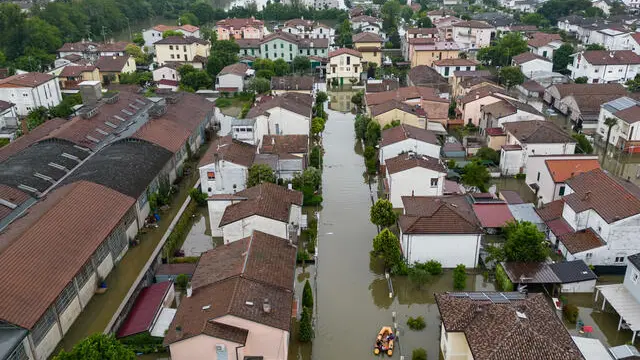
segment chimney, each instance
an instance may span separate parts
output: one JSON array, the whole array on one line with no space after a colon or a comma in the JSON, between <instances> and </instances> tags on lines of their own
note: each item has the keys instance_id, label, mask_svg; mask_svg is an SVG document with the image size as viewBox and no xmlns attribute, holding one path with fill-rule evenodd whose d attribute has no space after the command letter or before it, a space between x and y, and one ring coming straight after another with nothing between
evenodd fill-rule
<instances>
[{"instance_id":1,"label":"chimney","mask_svg":"<svg viewBox=\"0 0 640 360\"><path fill-rule=\"evenodd\" d=\"M187 298L190 298L192 295L192 287L190 282L186 290L186 294Z\"/></svg>"},{"instance_id":2,"label":"chimney","mask_svg":"<svg viewBox=\"0 0 640 360\"><path fill-rule=\"evenodd\" d=\"M587 191L584 196L583 199L583 201L588 201L591 193L591 191Z\"/></svg>"},{"instance_id":3,"label":"chimney","mask_svg":"<svg viewBox=\"0 0 640 360\"><path fill-rule=\"evenodd\" d=\"M79 85L80 92L83 104L83 105L87 105L91 106L96 104L102 97L102 89L100 81L82 81Z\"/></svg>"},{"instance_id":4,"label":"chimney","mask_svg":"<svg viewBox=\"0 0 640 360\"><path fill-rule=\"evenodd\" d=\"M271 311L271 306L268 298L265 298L263 302L263 311L266 313L270 313Z\"/></svg>"}]
</instances>

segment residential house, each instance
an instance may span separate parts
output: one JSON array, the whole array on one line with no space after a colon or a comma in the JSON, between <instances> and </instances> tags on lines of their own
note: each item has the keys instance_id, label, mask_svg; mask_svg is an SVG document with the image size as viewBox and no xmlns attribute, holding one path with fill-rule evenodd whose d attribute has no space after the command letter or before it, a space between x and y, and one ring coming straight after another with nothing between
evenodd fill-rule
<instances>
[{"instance_id":1,"label":"residential house","mask_svg":"<svg viewBox=\"0 0 640 360\"><path fill-rule=\"evenodd\" d=\"M597 134L602 142L608 142L612 145L625 152L634 153L640 152L640 101L626 97L622 97L606 103L602 105L598 119ZM609 127L604 122L609 118L616 119L616 125L612 126L609 135Z\"/></svg>"},{"instance_id":2,"label":"residential house","mask_svg":"<svg viewBox=\"0 0 640 360\"><path fill-rule=\"evenodd\" d=\"M495 28L491 25L483 21L472 20L468 21L458 22L453 25L453 41L459 44L462 49L473 50L489 46L492 38L495 34Z\"/></svg>"},{"instance_id":3,"label":"residential house","mask_svg":"<svg viewBox=\"0 0 640 360\"><path fill-rule=\"evenodd\" d=\"M452 89L451 92L452 98L457 99L463 97L473 90L489 85L497 87L497 77L492 75L488 70L466 71L461 70L459 71L454 71L453 76L448 79Z\"/></svg>"},{"instance_id":4,"label":"residential house","mask_svg":"<svg viewBox=\"0 0 640 360\"><path fill-rule=\"evenodd\" d=\"M216 24L217 40L228 40L232 38L237 40L240 39L262 39L265 34L265 29L264 22L251 17L252 18L230 18L219 20Z\"/></svg>"},{"instance_id":5,"label":"residential house","mask_svg":"<svg viewBox=\"0 0 640 360\"><path fill-rule=\"evenodd\" d=\"M261 358L279 360L287 360L294 301L296 247L287 240L258 231L253 231L241 240L217 247L202 254L185 296L181 300L176 313L164 339L164 345L168 347L173 360L202 360L216 358L237 360Z\"/></svg>"},{"instance_id":6,"label":"residential house","mask_svg":"<svg viewBox=\"0 0 640 360\"><path fill-rule=\"evenodd\" d=\"M212 232L212 236L223 236L225 244L240 240L247 237L255 231L259 231L296 242L301 230L303 194L298 191L290 190L285 187L269 183L264 183L233 194L211 195L208 200L209 215Z\"/></svg>"},{"instance_id":7,"label":"residential house","mask_svg":"<svg viewBox=\"0 0 640 360\"><path fill-rule=\"evenodd\" d=\"M427 17L429 17L432 22L434 22L447 17L451 16L455 16L455 11L448 9L435 9L437 10L432 10L427 12Z\"/></svg>"},{"instance_id":8,"label":"residential house","mask_svg":"<svg viewBox=\"0 0 640 360\"><path fill-rule=\"evenodd\" d=\"M12 103L0 100L0 139L9 139L9 141L13 141L20 126L20 122L18 118L17 109L16 105Z\"/></svg>"},{"instance_id":9,"label":"residential house","mask_svg":"<svg viewBox=\"0 0 640 360\"><path fill-rule=\"evenodd\" d=\"M136 72L136 66L135 59L131 56L103 56L98 59L95 66L98 69L100 78L103 83L108 84L113 82L118 83L120 80L120 75Z\"/></svg>"},{"instance_id":10,"label":"residential house","mask_svg":"<svg viewBox=\"0 0 640 360\"><path fill-rule=\"evenodd\" d=\"M444 77L447 78L451 77L455 71L475 71L478 64L476 61L467 59L457 59L448 59L438 60L434 61L432 65L437 72Z\"/></svg>"},{"instance_id":11,"label":"residential house","mask_svg":"<svg viewBox=\"0 0 640 360\"><path fill-rule=\"evenodd\" d=\"M65 58L70 55L77 55L88 60L94 61L103 56L126 56L126 46L132 43L124 41L109 43L99 43L84 41L80 42L74 43L65 43L62 47L57 50L58 54L58 58ZM86 65L85 63L80 65Z\"/></svg>"},{"instance_id":12,"label":"residential house","mask_svg":"<svg viewBox=\"0 0 640 360\"><path fill-rule=\"evenodd\" d=\"M561 155L574 154L576 143L574 139L552 122L541 120L531 120L529 121L523 121L509 122L502 124L506 134L506 143L502 148L500 162L501 173L504 175L513 175L521 173L527 174L528 157L535 155Z\"/></svg>"},{"instance_id":13,"label":"residential house","mask_svg":"<svg viewBox=\"0 0 640 360\"><path fill-rule=\"evenodd\" d=\"M306 135L264 135L262 141L262 146L259 151L265 158L269 158L265 155L271 155L277 158L277 165L275 169L277 178L287 180L292 180L295 175L303 172L307 167L309 148L309 137Z\"/></svg>"},{"instance_id":14,"label":"residential house","mask_svg":"<svg viewBox=\"0 0 640 360\"><path fill-rule=\"evenodd\" d=\"M12 103L16 105L16 111L19 116L26 116L30 111L39 107L43 107L50 108L58 105L62 100L60 88L59 84L55 77L47 74L31 72L31 73L16 74L0 80L0 100Z\"/></svg>"},{"instance_id":15,"label":"residential house","mask_svg":"<svg viewBox=\"0 0 640 360\"><path fill-rule=\"evenodd\" d=\"M600 29L596 28L588 32L588 36L582 41L586 44L598 44L603 46L608 50L612 51L623 50L631 50L631 36L634 32L615 26L611 26L606 28Z\"/></svg>"},{"instance_id":16,"label":"residential house","mask_svg":"<svg viewBox=\"0 0 640 360\"><path fill-rule=\"evenodd\" d=\"M400 244L405 261L409 264L434 260L440 262L444 268L453 268L462 263L466 268L476 268L478 261L483 231L467 197L458 195L437 197L429 196L404 196L402 200L404 210L398 221L400 232Z\"/></svg>"},{"instance_id":17,"label":"residential house","mask_svg":"<svg viewBox=\"0 0 640 360\"><path fill-rule=\"evenodd\" d=\"M425 115L428 121L432 123L439 123L446 126L448 119L448 100L439 96L435 89L431 88L414 86L415 87L402 87L394 91L388 91L377 93L365 94L365 100L368 112L373 113L373 107L377 107L375 112L379 114L386 109L395 109L399 106L394 103L388 103L392 100L409 105L412 109L404 108L415 114L418 118ZM426 126L420 126L419 123L408 123L412 125L424 128ZM387 105L381 107L385 102ZM410 115L409 118L414 119Z\"/></svg>"},{"instance_id":18,"label":"residential house","mask_svg":"<svg viewBox=\"0 0 640 360\"><path fill-rule=\"evenodd\" d=\"M291 92L294 93L308 94L312 94L314 89L315 81L312 76L272 76L271 81L271 90L273 94L278 95Z\"/></svg>"},{"instance_id":19,"label":"residential house","mask_svg":"<svg viewBox=\"0 0 640 360\"><path fill-rule=\"evenodd\" d=\"M571 79L586 77L589 84L602 83L624 83L635 76L640 73L640 56L629 50L614 51L598 50L592 51L583 51L573 55L573 63L567 67L571 72Z\"/></svg>"},{"instance_id":20,"label":"residential house","mask_svg":"<svg viewBox=\"0 0 640 360\"><path fill-rule=\"evenodd\" d=\"M99 69L95 66L90 65L86 66L73 66L69 65L64 67L62 71L58 76L59 83L62 90L68 89L72 89L77 90L79 87L79 83L86 81L101 81Z\"/></svg>"},{"instance_id":21,"label":"residential house","mask_svg":"<svg viewBox=\"0 0 640 360\"><path fill-rule=\"evenodd\" d=\"M162 39L163 39L163 33L166 31L174 31L182 33L186 37L191 37L200 38L200 28L196 26L188 24L177 26L172 26L159 24L155 26L150 29L142 31L142 35L144 40L144 46L148 48L150 51L154 51L154 43Z\"/></svg>"},{"instance_id":22,"label":"residential house","mask_svg":"<svg viewBox=\"0 0 640 360\"><path fill-rule=\"evenodd\" d=\"M407 75L407 82L409 87L426 87L435 89L440 94L449 94L450 88L448 81L430 66L426 65L419 65L417 66L412 66Z\"/></svg>"},{"instance_id":23,"label":"residential house","mask_svg":"<svg viewBox=\"0 0 640 360\"><path fill-rule=\"evenodd\" d=\"M458 118L463 120L465 124L472 124L479 127L483 115L482 110L485 106L503 101L505 99L514 99L507 95L506 91L500 87L491 85L485 85L472 90L457 101L456 113Z\"/></svg>"},{"instance_id":24,"label":"residential house","mask_svg":"<svg viewBox=\"0 0 640 360\"><path fill-rule=\"evenodd\" d=\"M215 194L234 194L245 189L248 177L248 170L253 164L255 156L257 152L257 146L252 145L233 139L231 135L227 135L219 138L214 141L203 155L199 162L200 184L201 190L211 196Z\"/></svg>"},{"instance_id":25,"label":"residential house","mask_svg":"<svg viewBox=\"0 0 640 360\"><path fill-rule=\"evenodd\" d=\"M318 64L326 62L326 58L328 55L329 39L323 38L300 38L298 41L298 45L299 53L293 57L295 58L297 56L305 56L310 58L312 65L313 70Z\"/></svg>"},{"instance_id":26,"label":"residential house","mask_svg":"<svg viewBox=\"0 0 640 360\"><path fill-rule=\"evenodd\" d=\"M381 19L366 15L362 15L350 18L352 30L355 32L359 31L362 32L370 32L385 37L385 35L382 30L382 21Z\"/></svg>"},{"instance_id":27,"label":"residential house","mask_svg":"<svg viewBox=\"0 0 640 360\"><path fill-rule=\"evenodd\" d=\"M398 122L401 124L406 124L425 129L426 125L426 112L418 105L410 105L395 99L392 99L380 104L368 106L369 115L374 120L378 122L383 129L385 125L390 125L394 122Z\"/></svg>"},{"instance_id":28,"label":"residential house","mask_svg":"<svg viewBox=\"0 0 640 360\"><path fill-rule=\"evenodd\" d=\"M435 134L431 131L421 128L405 124L400 125L382 131L379 149L379 161L381 165L384 165L387 159L395 157L402 154L411 152L415 154L422 155L437 159L440 158L440 153L441 147Z\"/></svg>"},{"instance_id":29,"label":"residential house","mask_svg":"<svg viewBox=\"0 0 640 360\"><path fill-rule=\"evenodd\" d=\"M355 48L362 56L362 63L375 63L377 67L382 65L382 53L383 39L375 33L363 32L353 35L352 40Z\"/></svg>"},{"instance_id":30,"label":"residential house","mask_svg":"<svg viewBox=\"0 0 640 360\"><path fill-rule=\"evenodd\" d=\"M259 42L260 57L275 60L280 58L290 63L296 56L317 56L324 57L327 55L329 40L323 38L317 39L303 38L299 38L291 34L283 32L276 32L265 37Z\"/></svg>"},{"instance_id":31,"label":"residential house","mask_svg":"<svg viewBox=\"0 0 640 360\"><path fill-rule=\"evenodd\" d=\"M253 106L244 118L249 119L256 119L255 144L261 147L260 141L262 140L264 135L309 135L311 123L313 99L311 95L296 93L285 93L285 94L262 100Z\"/></svg>"},{"instance_id":32,"label":"residential house","mask_svg":"<svg viewBox=\"0 0 640 360\"><path fill-rule=\"evenodd\" d=\"M512 65L518 67L525 76L529 78L533 77L534 73L539 72L553 72L553 62L548 58L537 54L533 52L526 52L515 56L512 59Z\"/></svg>"},{"instance_id":33,"label":"residential house","mask_svg":"<svg viewBox=\"0 0 640 360\"><path fill-rule=\"evenodd\" d=\"M537 194L538 204L545 204L559 199L565 195L566 190L565 181L570 178L583 172L590 171L594 169L600 168L599 162L597 156L593 155L577 155L554 155L548 156L542 155L530 156L527 163L526 184Z\"/></svg>"},{"instance_id":34,"label":"residential house","mask_svg":"<svg viewBox=\"0 0 640 360\"><path fill-rule=\"evenodd\" d=\"M256 57L261 57L261 49L260 45L261 39L238 39L234 41L239 45L240 50L238 55L242 62L244 58L250 59L251 63Z\"/></svg>"},{"instance_id":35,"label":"residential house","mask_svg":"<svg viewBox=\"0 0 640 360\"><path fill-rule=\"evenodd\" d=\"M395 78L391 78L389 79L367 79L365 86L365 93L375 93L394 90L400 88L399 79Z\"/></svg>"},{"instance_id":36,"label":"residential house","mask_svg":"<svg viewBox=\"0 0 640 360\"><path fill-rule=\"evenodd\" d=\"M580 360L584 358L564 325L543 294L528 294L517 292L510 293L488 292L471 292L469 293L447 293L435 294L436 303L442 320L440 342L440 347L444 360L463 359L512 359L521 358L546 360L563 359ZM502 329L511 329L508 333Z\"/></svg>"},{"instance_id":37,"label":"residential house","mask_svg":"<svg viewBox=\"0 0 640 360\"><path fill-rule=\"evenodd\" d=\"M215 89L222 92L228 92L230 93L241 92L245 90L245 81L249 68L250 67L243 63L236 63L224 67L216 76Z\"/></svg>"},{"instance_id":38,"label":"residential house","mask_svg":"<svg viewBox=\"0 0 640 360\"><path fill-rule=\"evenodd\" d=\"M439 33L438 38L447 41L454 41L454 36L453 25L459 22L463 22L463 20L454 16L447 16L437 20L433 22L434 26L438 29Z\"/></svg>"},{"instance_id":39,"label":"residential house","mask_svg":"<svg viewBox=\"0 0 640 360\"><path fill-rule=\"evenodd\" d=\"M410 46L414 40L411 39L431 39L431 41L425 43L434 42L437 37L439 32L437 28L410 28L406 30L405 35L402 39L401 46L403 55L406 60L409 60Z\"/></svg>"},{"instance_id":40,"label":"residential house","mask_svg":"<svg viewBox=\"0 0 640 360\"><path fill-rule=\"evenodd\" d=\"M545 102L551 105L561 113L567 115L581 132L591 135L596 132L601 105L627 94L626 88L621 84L558 84L550 87L545 90L544 97Z\"/></svg>"},{"instance_id":41,"label":"residential house","mask_svg":"<svg viewBox=\"0 0 640 360\"><path fill-rule=\"evenodd\" d=\"M629 48L635 53L639 55L640 55L640 33L636 32L630 35L629 44Z\"/></svg>"},{"instance_id":42,"label":"residential house","mask_svg":"<svg viewBox=\"0 0 640 360\"><path fill-rule=\"evenodd\" d=\"M385 164L385 190L394 208L403 208L403 203L402 198L406 196L442 196L444 187L445 178L447 174L447 170L439 158L409 152L407 153L402 153L394 157L386 159Z\"/></svg>"},{"instance_id":43,"label":"residential house","mask_svg":"<svg viewBox=\"0 0 640 360\"><path fill-rule=\"evenodd\" d=\"M461 49L458 43L447 41L433 41L430 39L415 39L409 41L409 60L411 63L411 67L423 65L433 66L435 61L441 61L449 59L458 59Z\"/></svg>"},{"instance_id":44,"label":"residential house","mask_svg":"<svg viewBox=\"0 0 640 360\"><path fill-rule=\"evenodd\" d=\"M153 75L153 81L158 82L162 80L167 80L180 81L180 74L178 70L181 65L180 63L173 63L169 62L164 65L154 69L152 73Z\"/></svg>"},{"instance_id":45,"label":"residential house","mask_svg":"<svg viewBox=\"0 0 640 360\"><path fill-rule=\"evenodd\" d=\"M554 51L558 49L563 43L559 34L549 34L547 33L537 32L532 34L527 43L529 49L532 53L541 56L552 60Z\"/></svg>"},{"instance_id":46,"label":"residential house","mask_svg":"<svg viewBox=\"0 0 640 360\"><path fill-rule=\"evenodd\" d=\"M303 19L293 19L285 22L283 28L282 26L281 31L295 35L299 38L318 39L333 39L336 30L322 23Z\"/></svg>"},{"instance_id":47,"label":"residential house","mask_svg":"<svg viewBox=\"0 0 640 360\"><path fill-rule=\"evenodd\" d=\"M624 5L631 9L636 9L640 8L640 1L636 0L623 0Z\"/></svg>"},{"instance_id":48,"label":"residential house","mask_svg":"<svg viewBox=\"0 0 640 360\"><path fill-rule=\"evenodd\" d=\"M479 127L482 135L487 128L499 128L504 127L505 123L529 120L536 120L545 121L545 116L531 105L520 101L504 98L502 100L482 107L481 112L482 116Z\"/></svg>"},{"instance_id":49,"label":"residential house","mask_svg":"<svg viewBox=\"0 0 640 360\"><path fill-rule=\"evenodd\" d=\"M362 54L356 50L345 48L340 48L329 53L329 62L326 75L328 83L335 82L339 83L340 86L344 85L345 81L359 81L361 72L363 71L363 63L362 65L363 58Z\"/></svg>"},{"instance_id":50,"label":"residential house","mask_svg":"<svg viewBox=\"0 0 640 360\"><path fill-rule=\"evenodd\" d=\"M211 45L208 41L194 37L188 37L170 36L158 41L154 43L157 63L162 66L168 63L172 63L176 62L184 64L189 64L198 69L203 69L206 65L210 50Z\"/></svg>"},{"instance_id":51,"label":"residential house","mask_svg":"<svg viewBox=\"0 0 640 360\"><path fill-rule=\"evenodd\" d=\"M489 234L494 234L509 223L515 221L514 217L509 208L509 205L505 202L499 201L493 198L486 199L476 199L474 196L474 202L472 206L474 212L484 230Z\"/></svg>"}]
</instances>

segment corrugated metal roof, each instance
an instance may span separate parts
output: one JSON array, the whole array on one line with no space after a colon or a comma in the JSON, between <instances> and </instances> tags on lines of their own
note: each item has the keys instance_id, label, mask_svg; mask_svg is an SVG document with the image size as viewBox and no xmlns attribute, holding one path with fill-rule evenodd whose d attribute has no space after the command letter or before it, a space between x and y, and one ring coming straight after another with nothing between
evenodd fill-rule
<instances>
[{"instance_id":1,"label":"corrugated metal roof","mask_svg":"<svg viewBox=\"0 0 640 360\"><path fill-rule=\"evenodd\" d=\"M626 97L621 97L603 104L603 107L607 110L613 113L629 108L639 103L635 100L625 96Z\"/></svg>"},{"instance_id":2,"label":"corrugated metal roof","mask_svg":"<svg viewBox=\"0 0 640 360\"><path fill-rule=\"evenodd\" d=\"M157 314L161 310L161 306L164 298L172 284L169 280L161 283L154 284L145 288L141 291L124 323L119 329L117 335L118 338L126 337L147 331L150 331Z\"/></svg>"}]
</instances>

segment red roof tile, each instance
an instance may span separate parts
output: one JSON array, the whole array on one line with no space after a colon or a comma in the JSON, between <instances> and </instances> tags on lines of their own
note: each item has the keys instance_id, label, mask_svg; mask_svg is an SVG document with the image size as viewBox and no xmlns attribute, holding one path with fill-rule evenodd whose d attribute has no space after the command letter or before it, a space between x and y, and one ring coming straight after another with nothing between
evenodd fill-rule
<instances>
[{"instance_id":1,"label":"red roof tile","mask_svg":"<svg viewBox=\"0 0 640 360\"><path fill-rule=\"evenodd\" d=\"M590 228L579 231L566 234L558 237L558 239L565 247L570 254L575 254L597 248L607 244Z\"/></svg>"},{"instance_id":2,"label":"red roof tile","mask_svg":"<svg viewBox=\"0 0 640 360\"><path fill-rule=\"evenodd\" d=\"M142 289L122 326L118 329L117 336L119 338L125 337L141 333L146 331L150 331L154 320L162 308L162 304L165 297L172 285L171 280L159 283L153 284Z\"/></svg>"},{"instance_id":3,"label":"red roof tile","mask_svg":"<svg viewBox=\"0 0 640 360\"><path fill-rule=\"evenodd\" d=\"M0 163L11 156L16 154L40 140L47 135L67 122L65 119L55 118L45 122L22 136L16 139L7 145L0 148Z\"/></svg>"},{"instance_id":4,"label":"red roof tile","mask_svg":"<svg viewBox=\"0 0 640 360\"><path fill-rule=\"evenodd\" d=\"M528 41L528 45L537 48L548 44L554 41L561 41L561 36L558 34L552 34L537 32L532 34L530 39Z\"/></svg>"},{"instance_id":5,"label":"red roof tile","mask_svg":"<svg viewBox=\"0 0 640 360\"><path fill-rule=\"evenodd\" d=\"M438 145L438 141L436 135L431 131L424 129L405 124L385 130L383 130L380 142L381 147L387 146L407 139L413 139L428 143L435 145Z\"/></svg>"},{"instance_id":6,"label":"red roof tile","mask_svg":"<svg viewBox=\"0 0 640 360\"><path fill-rule=\"evenodd\" d=\"M330 52L328 56L329 58L337 56L344 54L347 54L361 58L362 58L362 54L356 50L351 49L347 48L341 48Z\"/></svg>"},{"instance_id":7,"label":"red roof tile","mask_svg":"<svg viewBox=\"0 0 640 360\"><path fill-rule=\"evenodd\" d=\"M248 168L253 164L255 156L257 152L257 146L252 145L233 139L231 135L230 135L216 139L201 158L199 162L199 166L203 166L214 163L217 157L228 162L244 166Z\"/></svg>"},{"instance_id":8,"label":"red roof tile","mask_svg":"<svg viewBox=\"0 0 640 360\"><path fill-rule=\"evenodd\" d=\"M576 56L582 56L586 61L592 65L617 65L640 64L640 55L635 54L633 51L629 50L609 51L605 50L594 50L590 51L586 51Z\"/></svg>"},{"instance_id":9,"label":"red roof tile","mask_svg":"<svg viewBox=\"0 0 640 360\"><path fill-rule=\"evenodd\" d=\"M483 204L477 203L473 205L473 209L482 226L486 228L496 228L505 226L507 222L515 220L506 203L496 203Z\"/></svg>"},{"instance_id":10,"label":"red roof tile","mask_svg":"<svg viewBox=\"0 0 640 360\"><path fill-rule=\"evenodd\" d=\"M559 237L565 235L574 231L568 223L562 218L559 218L546 222L547 227L548 227L556 237Z\"/></svg>"},{"instance_id":11,"label":"red roof tile","mask_svg":"<svg viewBox=\"0 0 640 360\"><path fill-rule=\"evenodd\" d=\"M471 206L465 196L450 196L434 197L412 196L403 196L402 199L405 210L405 215L400 215L399 224L403 233L416 234L478 234L482 233L479 222Z\"/></svg>"},{"instance_id":12,"label":"red roof tile","mask_svg":"<svg viewBox=\"0 0 640 360\"><path fill-rule=\"evenodd\" d=\"M289 190L285 187L269 183L263 183L236 193L237 196L245 197L247 200L241 201L227 207L224 212L219 225L223 226L234 222L252 215L256 215L288 223L290 210L292 205L302 206L302 193L294 190Z\"/></svg>"},{"instance_id":13,"label":"red roof tile","mask_svg":"<svg viewBox=\"0 0 640 360\"><path fill-rule=\"evenodd\" d=\"M560 160L546 160L545 162L554 182L561 183L565 181L569 178L584 172L600 168L600 162L596 159L562 159Z\"/></svg>"},{"instance_id":14,"label":"red roof tile","mask_svg":"<svg viewBox=\"0 0 640 360\"><path fill-rule=\"evenodd\" d=\"M36 87L49 81L54 79L54 76L48 74L33 72L29 72L31 73L17 74L0 80L0 87L10 88L17 87Z\"/></svg>"},{"instance_id":15,"label":"red roof tile","mask_svg":"<svg viewBox=\"0 0 640 360\"><path fill-rule=\"evenodd\" d=\"M442 173L446 173L446 169L439 159L423 155L421 156L411 156L407 154L401 154L395 157L390 158L385 161L386 168L389 174L393 174L414 168L419 167Z\"/></svg>"},{"instance_id":16,"label":"red roof tile","mask_svg":"<svg viewBox=\"0 0 640 360\"><path fill-rule=\"evenodd\" d=\"M434 65L439 66L477 66L479 63L473 60L468 59L464 59L458 58L460 59L448 59L438 60L434 62Z\"/></svg>"}]
</instances>

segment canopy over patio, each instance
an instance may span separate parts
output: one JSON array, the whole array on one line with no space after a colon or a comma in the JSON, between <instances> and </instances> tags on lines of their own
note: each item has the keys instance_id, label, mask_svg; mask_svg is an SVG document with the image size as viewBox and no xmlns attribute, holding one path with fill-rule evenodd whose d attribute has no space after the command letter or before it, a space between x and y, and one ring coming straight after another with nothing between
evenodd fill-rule
<instances>
[{"instance_id":1,"label":"canopy over patio","mask_svg":"<svg viewBox=\"0 0 640 360\"><path fill-rule=\"evenodd\" d=\"M597 302L600 292L604 298L603 300L602 309L603 311L607 302L607 300L620 316L620 320L618 326L618 331L622 326L622 322L624 321L631 331L633 331L632 344L635 340L636 335L640 328L640 304L637 299L633 296L623 284L614 284L610 285L604 285L596 286L596 292L595 301Z\"/></svg>"}]
</instances>

